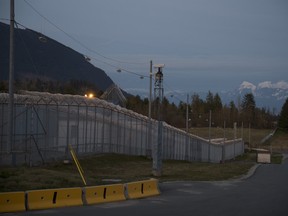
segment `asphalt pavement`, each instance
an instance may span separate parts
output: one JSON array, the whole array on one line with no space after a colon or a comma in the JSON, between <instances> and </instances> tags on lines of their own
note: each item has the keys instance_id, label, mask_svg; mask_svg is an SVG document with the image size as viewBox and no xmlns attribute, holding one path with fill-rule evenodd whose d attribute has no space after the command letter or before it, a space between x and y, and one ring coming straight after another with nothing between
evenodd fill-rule
<instances>
[{"instance_id":1,"label":"asphalt pavement","mask_svg":"<svg viewBox=\"0 0 288 216\"><path fill-rule=\"evenodd\" d=\"M91 216L97 215L120 216L145 216L160 216L158 215L173 216L192 215L199 216L203 215L240 216L259 215L264 216L268 216L288 215L288 161L287 159L281 164L263 164L253 169L245 178L235 180L208 182L173 182L160 184L161 195L142 199L133 200L88 206L53 209L38 211L30 211L18 213L11 213L6 215L24 216L31 215L56 216Z\"/></svg>"}]
</instances>

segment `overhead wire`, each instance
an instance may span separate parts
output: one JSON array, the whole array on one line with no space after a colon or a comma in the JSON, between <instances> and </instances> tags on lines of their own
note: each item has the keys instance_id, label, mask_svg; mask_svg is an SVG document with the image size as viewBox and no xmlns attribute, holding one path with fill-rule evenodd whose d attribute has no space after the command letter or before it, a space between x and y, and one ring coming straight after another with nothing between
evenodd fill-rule
<instances>
[{"instance_id":1,"label":"overhead wire","mask_svg":"<svg viewBox=\"0 0 288 216\"><path fill-rule=\"evenodd\" d=\"M10 21L10 19L4 18L0 18L0 20L6 21Z\"/></svg>"},{"instance_id":2,"label":"overhead wire","mask_svg":"<svg viewBox=\"0 0 288 216\"><path fill-rule=\"evenodd\" d=\"M165 89L171 90L169 91L173 93L174 94L169 93L170 97L172 97L176 99L180 102L184 103L188 103L184 101L177 96L178 95L180 94L176 91L171 89L170 86L169 87L167 83L163 83L163 84L165 87Z\"/></svg>"},{"instance_id":3,"label":"overhead wire","mask_svg":"<svg viewBox=\"0 0 288 216\"><path fill-rule=\"evenodd\" d=\"M30 60L34 70L38 75L39 73L39 72L34 61L29 49L28 48L27 44L26 44L22 35L20 31L17 31L17 32L20 37L24 47L25 51L26 51L29 58L29 60ZM18 22L15 20L16 27L18 28ZM23 27L22 24L21 26Z\"/></svg>"},{"instance_id":4,"label":"overhead wire","mask_svg":"<svg viewBox=\"0 0 288 216\"><path fill-rule=\"evenodd\" d=\"M31 9L44 19L53 26L57 29L63 33L72 40L77 43L81 46L87 50L92 53L94 53L103 58L107 60L113 61L118 63L127 64L146 64L148 63L140 62L142 63L136 62L132 62L122 61L109 57L105 56L100 53L95 51L88 47L80 41L62 29L47 18L43 15L34 7L26 0L24 0L31 8ZM103 63L109 66L114 68L118 69L120 68L106 61L100 60L100 59L93 56L94 57L90 57L95 60ZM131 74L136 75L140 77L148 77L140 74L124 68L122 67L121 66L120 70Z\"/></svg>"},{"instance_id":5,"label":"overhead wire","mask_svg":"<svg viewBox=\"0 0 288 216\"><path fill-rule=\"evenodd\" d=\"M123 64L146 64L148 63L140 62L130 62L119 60L114 58L108 57L90 48L83 43L79 40L72 36L57 25L51 21L46 17L39 12L35 7L26 0L23 1L36 13L54 27L60 31L73 41L77 43L88 51L97 55L107 60L108 60ZM140 77L141 78L149 78L149 76L140 74L124 68L124 67L119 68L119 67L114 65L114 64L108 62L100 59L93 56L94 57L90 57L93 59L116 69L120 69L120 70ZM185 102L175 95L176 92L176 94L178 93L174 90L170 91L173 92L174 92L173 97L180 101L181 102L185 103ZM20 24L22 27L26 28L24 25ZM154 80L153 76L152 79Z\"/></svg>"},{"instance_id":6,"label":"overhead wire","mask_svg":"<svg viewBox=\"0 0 288 216\"><path fill-rule=\"evenodd\" d=\"M144 77L148 78L150 76L143 75L139 73L134 72L130 70L120 67L120 69L119 67L112 64L106 61L100 59L93 56L88 56L92 59L96 61L100 62L109 66L115 69L119 69L126 72L137 76L141 77L145 78ZM30 29L28 27L22 24L15 20L15 23L20 26L26 29ZM25 44L25 49L28 50L27 46ZM25 42L23 40L22 36L21 39L24 44ZM30 54L29 55L31 58Z\"/></svg>"},{"instance_id":7,"label":"overhead wire","mask_svg":"<svg viewBox=\"0 0 288 216\"><path fill-rule=\"evenodd\" d=\"M114 58L108 57L90 48L74 37L72 36L68 33L62 29L43 15L32 5L26 0L23 1L35 12L44 19L50 24L57 29L63 33L72 40L77 43L84 48L90 52L94 53L100 56L105 59L117 62L117 63L130 64L147 64L143 62L130 62L119 60Z\"/></svg>"}]
</instances>

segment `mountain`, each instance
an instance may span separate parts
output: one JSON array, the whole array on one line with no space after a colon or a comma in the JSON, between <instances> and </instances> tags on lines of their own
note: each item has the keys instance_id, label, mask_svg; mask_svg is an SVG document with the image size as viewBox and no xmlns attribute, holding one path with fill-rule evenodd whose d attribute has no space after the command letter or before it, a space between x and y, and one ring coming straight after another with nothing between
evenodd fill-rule
<instances>
[{"instance_id":1,"label":"mountain","mask_svg":"<svg viewBox=\"0 0 288 216\"><path fill-rule=\"evenodd\" d=\"M288 96L288 83L284 81L280 81L276 83L272 83L271 81L267 81L259 83L257 86L253 84L246 81L245 81L240 85L239 90L240 94L243 90L249 90L253 93L254 93L256 97L261 98L265 98L270 99L274 97L275 99L280 101L282 100L286 100L286 99Z\"/></svg>"},{"instance_id":2,"label":"mountain","mask_svg":"<svg viewBox=\"0 0 288 216\"><path fill-rule=\"evenodd\" d=\"M262 107L269 108L272 112L274 109L275 113L279 113L285 101L288 97L288 82L282 81L281 81L274 83L270 82L272 81L267 81L259 83L256 86L252 83L245 81L244 81L237 90L233 91L236 93L233 95L237 94L241 96L241 98L247 93L253 93L256 103L257 107Z\"/></svg>"},{"instance_id":3,"label":"mountain","mask_svg":"<svg viewBox=\"0 0 288 216\"><path fill-rule=\"evenodd\" d=\"M14 67L15 79L32 78L36 78L61 81L78 80L88 81L96 85L98 89L104 91L114 83L104 71L96 67L87 61L86 57L72 49L42 34L29 29L25 29L15 28L14 37L14 43L15 63ZM9 74L9 32L10 26L0 22L0 65L1 71L0 76L0 80L8 80Z\"/></svg>"},{"instance_id":4,"label":"mountain","mask_svg":"<svg viewBox=\"0 0 288 216\"><path fill-rule=\"evenodd\" d=\"M233 90L224 90L220 92L213 92L214 94L218 93L221 98L223 104L229 105L230 101L234 101L235 105L238 106L240 105L243 98L246 93L253 93L255 100L257 108L266 108L275 114L279 114L283 105L285 101L288 97L288 82L281 81L274 83L270 82L272 81L267 81L256 84L256 85L248 81L244 81L238 87ZM175 94L175 92L169 92L165 91L165 95L170 102L175 102L173 103L178 104L182 98L182 102L186 103L186 99L187 93L179 91ZM147 90L127 89L125 90L132 94L137 95L143 98L148 97L148 93ZM195 91L195 94L198 94L201 98L205 100L208 93L208 89L207 92L199 92ZM176 97L168 97L173 94Z\"/></svg>"}]
</instances>

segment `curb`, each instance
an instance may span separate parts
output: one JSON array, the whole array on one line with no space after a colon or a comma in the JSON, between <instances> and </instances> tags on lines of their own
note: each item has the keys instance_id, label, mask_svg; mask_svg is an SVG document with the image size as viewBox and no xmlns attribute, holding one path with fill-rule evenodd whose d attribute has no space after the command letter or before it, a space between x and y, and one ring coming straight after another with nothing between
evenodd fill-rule
<instances>
[{"instance_id":1,"label":"curb","mask_svg":"<svg viewBox=\"0 0 288 216\"><path fill-rule=\"evenodd\" d=\"M257 169L257 168L261 166L261 164L256 164L252 167L251 167L247 174L242 176L243 177L241 177L236 180L245 180L249 178L254 175Z\"/></svg>"},{"instance_id":2,"label":"curb","mask_svg":"<svg viewBox=\"0 0 288 216\"><path fill-rule=\"evenodd\" d=\"M283 163L287 158L288 160L288 154L281 154L283 155L282 162Z\"/></svg>"}]
</instances>

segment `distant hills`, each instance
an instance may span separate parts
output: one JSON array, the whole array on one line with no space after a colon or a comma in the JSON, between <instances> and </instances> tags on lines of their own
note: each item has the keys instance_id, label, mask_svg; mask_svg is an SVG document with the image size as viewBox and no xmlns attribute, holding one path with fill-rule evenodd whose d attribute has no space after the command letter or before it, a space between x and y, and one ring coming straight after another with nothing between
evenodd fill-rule
<instances>
[{"instance_id":1,"label":"distant hills","mask_svg":"<svg viewBox=\"0 0 288 216\"><path fill-rule=\"evenodd\" d=\"M240 85L233 90L223 90L219 92L212 92L214 93L218 93L221 98L223 104L228 104L233 100L237 107L240 105L241 101L246 93L253 93L256 103L257 108L263 108L268 109L275 114L279 114L285 101L288 97L288 82L284 81L281 81L274 83L270 81L267 81L256 84L247 81L243 81ZM183 98L183 102L186 102L187 93L178 91L177 94L177 98L173 97L168 97L169 100L175 103L179 103L179 98ZM127 92L132 93L130 94L138 95L143 98L147 97L148 92L140 89L138 92L136 88ZM200 98L205 99L208 93L208 89L207 92L194 92L200 96Z\"/></svg>"},{"instance_id":2,"label":"distant hills","mask_svg":"<svg viewBox=\"0 0 288 216\"><path fill-rule=\"evenodd\" d=\"M40 79L56 81L83 80L94 84L99 90L104 91L114 83L105 72L91 64L83 55L68 47L50 38L30 29L15 29L14 35L15 45L15 64L14 68L15 74L15 79L23 79L27 78L32 79ZM10 26L0 22L0 80L8 80L9 76L9 32Z\"/></svg>"},{"instance_id":3,"label":"distant hills","mask_svg":"<svg viewBox=\"0 0 288 216\"><path fill-rule=\"evenodd\" d=\"M288 83L284 81L280 81L275 83L270 82L272 81L267 81L259 83L255 85L254 84L250 82L244 81L239 87L238 89L233 92L232 97L236 95L240 95L242 96L246 93L253 93L253 94L255 98L257 107L261 107L270 108L271 112L274 109L275 112L278 113L280 112L285 101L288 97Z\"/></svg>"},{"instance_id":4,"label":"distant hills","mask_svg":"<svg viewBox=\"0 0 288 216\"><path fill-rule=\"evenodd\" d=\"M68 47L38 32L28 29L15 29L15 79L36 79L58 81L69 81L71 80L86 81L95 85L99 90L104 91L114 83L110 78L103 70L96 67L90 63L83 55ZM233 100L237 106L246 93L252 92L255 97L257 107L269 108L271 112L279 113L284 103L288 96L288 85L287 80L274 83L267 81L256 84L246 81L243 82L233 90L227 90L218 92L224 104L228 104ZM9 70L9 30L10 26L0 22L0 80L8 80ZM140 90L131 91L127 90L131 94L138 95L143 98L148 96L148 92ZM208 89L207 92L195 92L202 98L207 97ZM167 98L176 104L180 102L172 97ZM183 93L182 98L186 98L187 93ZM127 92L123 92L126 96Z\"/></svg>"}]
</instances>

